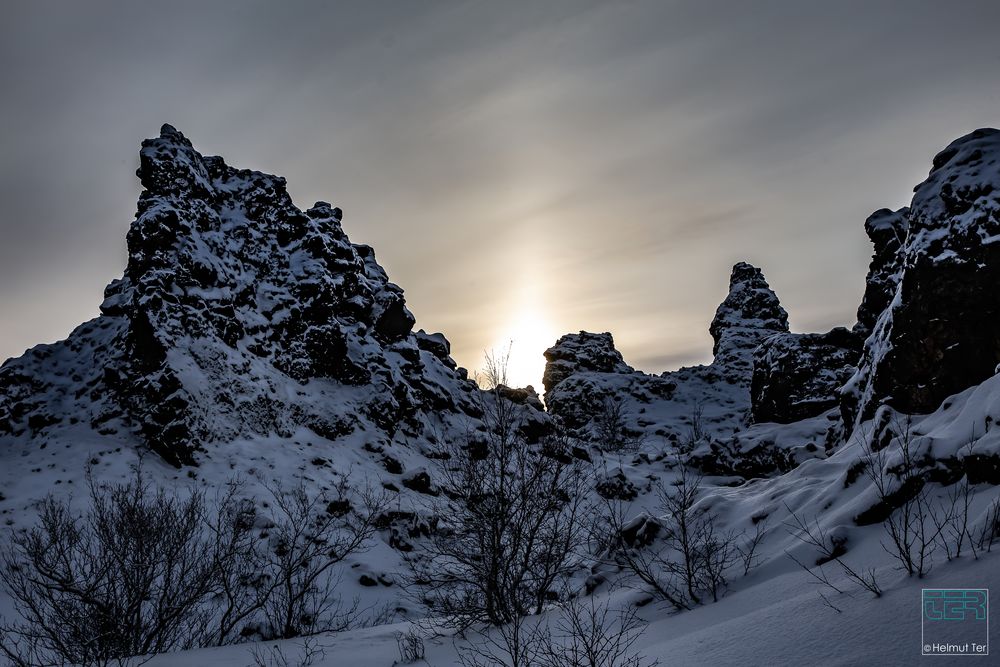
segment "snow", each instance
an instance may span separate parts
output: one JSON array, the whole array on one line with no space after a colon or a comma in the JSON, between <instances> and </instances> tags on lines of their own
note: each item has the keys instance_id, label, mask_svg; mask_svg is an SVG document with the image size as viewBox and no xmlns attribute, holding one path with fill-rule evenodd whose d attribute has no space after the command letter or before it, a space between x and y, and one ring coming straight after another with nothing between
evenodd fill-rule
<instances>
[{"instance_id":1,"label":"snow","mask_svg":"<svg viewBox=\"0 0 1000 667\"><path fill-rule=\"evenodd\" d=\"M635 649L665 665L744 666L750 664L785 665L911 665L921 660L921 588L988 588L1000 591L1000 550L948 562L939 554L931 572L922 579L907 577L881 546L885 538L880 525L856 526L852 517L872 504L875 496L865 475L850 485L844 482L849 469L862 455L862 445L856 438L825 459L810 459L783 476L748 481L736 487L710 485L701 502L713 506L726 527L749 527L751 518L767 515L769 533L762 544L760 565L745 578L734 578L729 593L718 602L678 613L653 603L642 608L640 614L648 624ZM1000 380L999 376L949 399L937 412L913 420L913 430L932 440L938 453L969 451L970 424L985 424L1000 411ZM853 585L832 565L823 566L834 584L845 591L842 595L821 587L788 557L789 553L810 564L817 554L794 538L786 527L791 511L810 521L814 516L825 530L847 537L846 561L857 567L873 567L884 594L877 599ZM316 640L326 653L315 665L391 666L399 659L395 637L413 625L408 621L365 629L322 635ZM251 646L241 645L155 657L150 666L213 664L222 667L252 664ZM427 642L427 665L455 665L462 640L445 634ZM983 522L990 503L1000 498L1000 488L979 484L970 514L975 527ZM632 590L602 586L595 596L614 605L632 604L638 599ZM984 429L975 435L976 452L998 452L995 431ZM780 441L804 425L755 425ZM274 643L290 656L301 650L301 639ZM649 509L651 496L644 493L632 508L636 513ZM935 657L934 664L965 664L962 658ZM551 622L559 612L552 609L531 622ZM658 476L669 480L671 473L659 466ZM610 457L605 464L611 467L622 461ZM821 591L836 610L824 602Z\"/></svg>"}]
</instances>

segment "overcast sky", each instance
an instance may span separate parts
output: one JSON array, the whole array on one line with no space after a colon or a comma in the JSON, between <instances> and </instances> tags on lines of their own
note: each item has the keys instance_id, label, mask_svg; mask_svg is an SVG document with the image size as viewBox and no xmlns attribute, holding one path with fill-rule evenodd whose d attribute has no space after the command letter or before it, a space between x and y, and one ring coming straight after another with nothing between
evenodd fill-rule
<instances>
[{"instance_id":1,"label":"overcast sky","mask_svg":"<svg viewBox=\"0 0 1000 667\"><path fill-rule=\"evenodd\" d=\"M1000 125L1000 2L500 2L59 2L3 0L0 41L0 359L64 337L74 326L96 315L103 287L124 270L126 229L134 217L138 144L167 121L182 130L204 154L222 154L230 164L284 175L300 208L324 199L342 207L351 240L372 244L391 278L403 287L419 326L448 335L457 361L474 369L483 350L514 336L515 351L533 360L560 332L611 330L630 364L655 372L710 358L709 322L726 291L731 264L744 259L762 267L798 331L853 324L870 250L862 222L875 208L903 206L942 146L977 127ZM537 380L540 366L532 361L516 364L521 381Z\"/></svg>"}]
</instances>

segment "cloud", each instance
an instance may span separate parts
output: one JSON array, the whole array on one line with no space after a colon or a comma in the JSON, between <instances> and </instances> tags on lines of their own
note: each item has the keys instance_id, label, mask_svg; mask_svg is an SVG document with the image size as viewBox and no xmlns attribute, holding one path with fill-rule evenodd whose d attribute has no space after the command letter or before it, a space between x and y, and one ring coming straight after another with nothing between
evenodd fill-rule
<instances>
[{"instance_id":1,"label":"cloud","mask_svg":"<svg viewBox=\"0 0 1000 667\"><path fill-rule=\"evenodd\" d=\"M852 321L870 251L861 223L874 208L903 204L937 149L976 126L1000 124L1000 51L994 33L1000 6L986 2L926 4L878 2L806 3L527 2L339 3L183 2L161 8L141 3L62 3L8 2L0 32L0 134L0 307L6 326L0 328L0 357L17 354L29 344L61 337L96 311L102 285L120 274L138 186L133 174L138 143L165 122L176 124L203 152L223 154L232 164L282 174L301 207L321 198L341 204L352 240L373 244L392 278L404 287L421 326L446 331L460 363L470 364L532 296L560 330L611 329L626 355L640 365L706 357L711 343L705 332L734 262L745 258L761 265L798 327Z\"/></svg>"}]
</instances>

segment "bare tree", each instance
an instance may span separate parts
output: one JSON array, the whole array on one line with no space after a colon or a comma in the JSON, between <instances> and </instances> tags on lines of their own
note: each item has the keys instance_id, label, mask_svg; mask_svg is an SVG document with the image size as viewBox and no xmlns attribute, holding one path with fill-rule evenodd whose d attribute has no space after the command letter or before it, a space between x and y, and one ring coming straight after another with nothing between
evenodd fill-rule
<instances>
[{"instance_id":1,"label":"bare tree","mask_svg":"<svg viewBox=\"0 0 1000 667\"><path fill-rule=\"evenodd\" d=\"M570 572L587 533L585 504L586 473L581 463L571 455L569 441L555 434L537 446L528 443L522 433L518 408L499 391L506 381L505 361L489 356L485 384L492 389L481 397L484 431L471 433L465 441L447 443L437 471L447 499L437 505L438 526L411 558L411 589L435 612L448 618L456 627L467 628L476 623L507 626L530 613L540 611L561 578Z\"/></svg>"}]
</instances>

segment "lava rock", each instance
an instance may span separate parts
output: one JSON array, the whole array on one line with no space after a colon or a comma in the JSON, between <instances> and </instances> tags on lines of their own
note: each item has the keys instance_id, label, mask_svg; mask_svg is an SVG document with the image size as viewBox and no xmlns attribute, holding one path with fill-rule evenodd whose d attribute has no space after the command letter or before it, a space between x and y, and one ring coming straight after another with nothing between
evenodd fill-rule
<instances>
[{"instance_id":1,"label":"lava rock","mask_svg":"<svg viewBox=\"0 0 1000 667\"><path fill-rule=\"evenodd\" d=\"M770 336L754 351L751 387L751 408L750 419L751 423L768 422L790 423L821 414L839 404L839 388L854 374L862 347L861 336L844 328L836 328L824 334L802 334L784 333Z\"/></svg>"},{"instance_id":2,"label":"lava rock","mask_svg":"<svg viewBox=\"0 0 1000 667\"><path fill-rule=\"evenodd\" d=\"M935 157L928 178L916 188L908 213L908 232L898 252L899 282L893 298L877 320L865 346L858 371L845 386L841 407L846 425L872 417L883 402L904 413L927 413L937 408L946 397L990 378L1000 362L1000 263L1000 151L1000 130L980 129L953 142Z\"/></svg>"},{"instance_id":3,"label":"lava rock","mask_svg":"<svg viewBox=\"0 0 1000 667\"><path fill-rule=\"evenodd\" d=\"M544 354L547 363L544 371L543 380L546 395L563 380L577 372L631 373L634 369L625 363L621 354L615 347L611 333L593 333L581 331L577 334L567 334L558 339L555 345L547 349Z\"/></svg>"},{"instance_id":4,"label":"lava rock","mask_svg":"<svg viewBox=\"0 0 1000 667\"><path fill-rule=\"evenodd\" d=\"M718 308L710 327L713 344L714 365L724 367L731 379L749 381L752 368L752 355L755 348L772 334L788 332L787 314L775 294L770 288L760 269L745 262L735 264L732 270L728 295Z\"/></svg>"},{"instance_id":5,"label":"lava rock","mask_svg":"<svg viewBox=\"0 0 1000 667\"><path fill-rule=\"evenodd\" d=\"M872 332L878 317L889 305L896 291L900 277L902 257L900 249L906 237L909 225L909 209L905 207L896 211L881 209L873 213L865 222L865 230L873 245L873 254L866 280L865 292L857 313L857 321L853 330L866 338Z\"/></svg>"}]
</instances>

